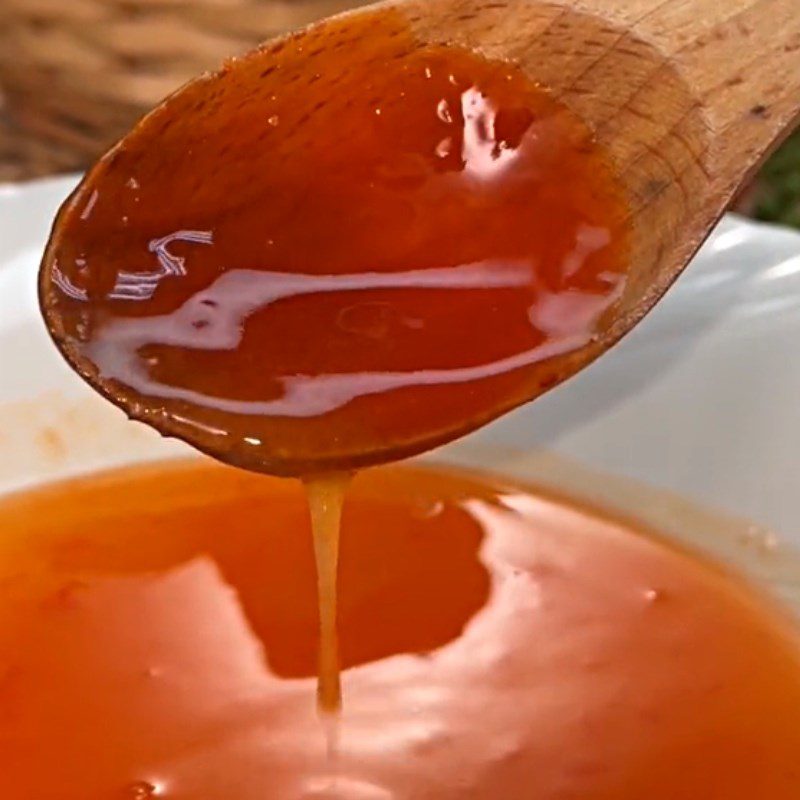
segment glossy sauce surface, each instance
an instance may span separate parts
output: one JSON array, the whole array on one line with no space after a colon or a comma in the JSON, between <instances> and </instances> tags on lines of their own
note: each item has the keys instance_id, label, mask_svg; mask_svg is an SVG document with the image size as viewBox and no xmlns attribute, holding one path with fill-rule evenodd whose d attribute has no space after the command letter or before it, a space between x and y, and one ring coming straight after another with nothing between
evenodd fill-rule
<instances>
[{"instance_id":1,"label":"glossy sauce surface","mask_svg":"<svg viewBox=\"0 0 800 800\"><path fill-rule=\"evenodd\" d=\"M387 14L340 20L231 63L219 74L189 85L149 116L93 170L57 222L41 283L46 318L69 359L133 414L233 464L291 475L372 463L415 452L475 427L561 380L568 355L591 343L623 287L627 261L626 205L610 164L583 123L513 66L444 45L418 45L400 19Z\"/></svg>"},{"instance_id":2,"label":"glossy sauce surface","mask_svg":"<svg viewBox=\"0 0 800 800\"><path fill-rule=\"evenodd\" d=\"M341 800L696 800L795 800L800 794L800 644L796 630L749 588L702 562L589 510L524 490L440 472L403 469L372 470L355 479L345 505L340 563L339 634L345 696L337 760L328 761L313 696L318 640L316 580L308 512L300 485L195 462L112 473L5 499L0 506L0 765L4 795L15 800L282 800L334 798Z\"/></svg>"}]
</instances>

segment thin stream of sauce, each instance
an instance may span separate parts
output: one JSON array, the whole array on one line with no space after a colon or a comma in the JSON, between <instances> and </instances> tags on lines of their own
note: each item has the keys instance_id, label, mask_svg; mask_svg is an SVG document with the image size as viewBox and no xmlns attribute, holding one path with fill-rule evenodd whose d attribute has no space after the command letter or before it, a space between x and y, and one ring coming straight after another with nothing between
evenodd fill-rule
<instances>
[{"instance_id":1,"label":"thin stream of sauce","mask_svg":"<svg viewBox=\"0 0 800 800\"><path fill-rule=\"evenodd\" d=\"M319 708L323 715L338 714L342 704L340 679L337 625L337 595L338 563L341 517L345 494L351 475L346 472L306 479L305 484L310 513L317 576L320 626L319 655L319 672L317 694ZM334 751L335 729L328 725L329 750Z\"/></svg>"}]
</instances>

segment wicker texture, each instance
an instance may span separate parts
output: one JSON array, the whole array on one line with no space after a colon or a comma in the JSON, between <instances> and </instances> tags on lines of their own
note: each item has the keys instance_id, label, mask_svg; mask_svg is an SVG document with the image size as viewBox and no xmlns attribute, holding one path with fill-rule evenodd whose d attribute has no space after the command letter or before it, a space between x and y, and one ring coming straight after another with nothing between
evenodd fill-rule
<instances>
[{"instance_id":1,"label":"wicker texture","mask_svg":"<svg viewBox=\"0 0 800 800\"><path fill-rule=\"evenodd\" d=\"M367 0L141 0L0 0L0 85L5 96L7 120L0 124L0 159L6 150L15 150L18 161L39 161L32 170L39 173L84 167L124 133L141 114L182 83L205 70L217 67L226 57L246 51L266 38L362 3Z\"/></svg>"}]
</instances>

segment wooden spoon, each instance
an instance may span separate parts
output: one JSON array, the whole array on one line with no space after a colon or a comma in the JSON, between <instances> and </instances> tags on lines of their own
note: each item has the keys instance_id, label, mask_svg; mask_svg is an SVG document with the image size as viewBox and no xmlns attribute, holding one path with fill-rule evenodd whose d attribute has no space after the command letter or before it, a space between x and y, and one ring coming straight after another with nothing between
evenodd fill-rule
<instances>
[{"instance_id":1,"label":"wooden spoon","mask_svg":"<svg viewBox=\"0 0 800 800\"><path fill-rule=\"evenodd\" d=\"M176 92L99 162L60 211L39 275L42 310L55 342L79 373L129 414L236 465L288 475L349 468L405 456L449 440L536 396L587 365L641 319L683 269L737 191L791 127L800 107L800 11L795 0L582 0L573 3L520 0L410 0L377 5L342 15L273 42ZM424 327L462 302L463 292L487 277L474 263L458 274L460 294L415 318L385 299L334 307L337 330L314 322L328 311L322 300L288 321L309 324L307 341L296 325L290 342L272 334L264 351L250 350L233 371L225 353L237 348L252 307L309 293L295 282L287 290L274 264L223 263L210 253L271 252L276 230L294 232L283 257L289 260L319 236L318 251L332 259L340 223L324 226L325 212L305 234L294 217L323 194L341 164L326 154L371 131L364 148L384 134L350 110L357 99L377 117L394 113L386 87L405 72L416 80L427 57L439 68L453 60L450 81L460 94L465 132L469 104L517 95L526 101L502 118L503 128L538 141L535 157L548 161L540 141L550 128L534 128L537 115L558 121L565 194L592 219L604 219L616 241L602 243L606 259L620 258L624 243L627 273L587 337L546 350L523 369L512 365L507 374L411 391L408 386L360 393L342 389L340 374L302 384L309 358L341 363L343 335L381 343L367 353L392 353L374 367L398 380L420 373L416 362L399 372L392 343L413 341L415 357L424 352ZM453 124L453 108L440 104L387 134L387 147L424 132L435 110L441 125ZM422 166L412 159L399 165L389 161L391 186L417 186ZM340 263L335 280L315 262L311 294L345 292ZM211 329L203 344L163 354L182 337L176 326ZM391 236L413 225L415 206L397 202ZM226 221L248 218L247 242L223 242ZM507 195L488 217L489 227L525 204ZM213 395L226 380L236 397L209 410L199 398ZM386 264L371 273L369 292L398 292L404 285L384 285ZM469 345L477 347L503 325L500 320L481 322ZM515 265L509 261L498 267L502 292L513 290ZM446 136L436 146L436 156L465 165ZM257 378L277 358L288 384ZM291 406L281 392L299 382L305 407ZM497 135L490 166L516 147ZM215 317L222 296L239 309L236 319ZM153 377L165 362L173 372L169 392ZM491 92L468 87L471 70L481 74ZM142 322L161 325L158 341L142 336ZM259 195L259 185L274 179L272 206ZM236 267L224 291L209 281ZM365 195L353 212L369 216L373 202ZM277 229L270 210L288 197ZM314 169L302 171L304 148L314 155ZM614 179L589 185L606 167ZM451 327L469 327L470 318L455 316ZM565 284L563 297L575 299L576 287ZM385 248L390 263L395 241L387 237ZM547 96L531 94L533 84L547 88ZM265 270L257 289L248 276ZM328 198L325 213L336 212L336 203ZM206 361L216 347L223 360ZM373 186L372 172L358 190ZM362 165L351 163L355 183ZM287 179L279 192L274 174ZM127 302L122 318L108 321ZM384 94L367 96L374 83ZM582 301L595 295L583 287Z\"/></svg>"}]
</instances>

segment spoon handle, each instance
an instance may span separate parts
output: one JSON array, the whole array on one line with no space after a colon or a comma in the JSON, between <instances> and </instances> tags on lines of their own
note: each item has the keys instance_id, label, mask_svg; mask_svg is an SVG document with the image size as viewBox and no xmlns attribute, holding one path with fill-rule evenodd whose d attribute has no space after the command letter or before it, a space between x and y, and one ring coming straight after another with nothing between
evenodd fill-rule
<instances>
[{"instance_id":1,"label":"spoon handle","mask_svg":"<svg viewBox=\"0 0 800 800\"><path fill-rule=\"evenodd\" d=\"M685 80L707 124L710 144L708 155L709 174L723 193L742 181L790 131L800 112L800 2L796 0L632 0L621 4L610 0L582 0L580 7L605 18L655 46ZM615 46L625 48L625 35Z\"/></svg>"}]
</instances>

